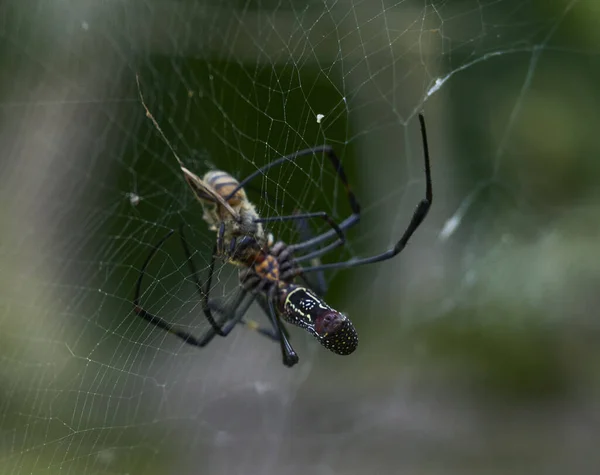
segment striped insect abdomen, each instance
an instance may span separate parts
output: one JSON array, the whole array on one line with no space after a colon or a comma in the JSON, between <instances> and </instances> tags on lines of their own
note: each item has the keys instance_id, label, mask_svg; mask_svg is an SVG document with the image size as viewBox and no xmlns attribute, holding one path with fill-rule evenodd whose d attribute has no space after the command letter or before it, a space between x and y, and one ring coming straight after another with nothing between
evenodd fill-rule
<instances>
[{"instance_id":1,"label":"striped insect abdomen","mask_svg":"<svg viewBox=\"0 0 600 475\"><path fill-rule=\"evenodd\" d=\"M247 199L245 192L242 188L236 191L236 193L228 199L227 198L240 183L228 173L221 171L214 170L206 173L203 178L203 181L219 195L225 199L226 199L229 204L234 207L246 201Z\"/></svg>"}]
</instances>

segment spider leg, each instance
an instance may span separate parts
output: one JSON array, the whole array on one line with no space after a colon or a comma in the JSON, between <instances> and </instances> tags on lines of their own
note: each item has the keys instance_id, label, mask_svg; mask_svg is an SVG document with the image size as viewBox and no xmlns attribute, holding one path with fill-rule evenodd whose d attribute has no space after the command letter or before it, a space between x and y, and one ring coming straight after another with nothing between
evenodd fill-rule
<instances>
[{"instance_id":1,"label":"spider leg","mask_svg":"<svg viewBox=\"0 0 600 475\"><path fill-rule=\"evenodd\" d=\"M337 223L325 212L306 213L303 215L296 210L293 215L287 216L281 216L265 218L260 218L254 222L280 221L293 220L299 220L295 222L296 227L300 230L300 227L307 228L306 222L306 218L317 217L321 217L326 220L329 225L336 233L340 239L335 243L337 243L336 247L345 243L345 234ZM272 199L267 192L260 189L250 184L245 185L245 190L251 190L264 197L268 201L272 201ZM300 232L300 236L302 241L308 240L315 236L310 230L308 233L304 233ZM301 257L304 261L304 256ZM350 227L351 226L347 226L346 229Z\"/></svg>"},{"instance_id":2,"label":"spider leg","mask_svg":"<svg viewBox=\"0 0 600 475\"><path fill-rule=\"evenodd\" d=\"M324 271L317 271L315 274L314 279L310 279L301 273L300 277L304 282L320 296L324 296L327 292L328 288L325 278ZM314 236L307 220L300 220L294 223L298 231L300 240L305 241L310 239ZM311 261L313 266L320 265L321 261L317 258L315 258Z\"/></svg>"},{"instance_id":3,"label":"spider leg","mask_svg":"<svg viewBox=\"0 0 600 475\"><path fill-rule=\"evenodd\" d=\"M268 316L264 300L266 292L266 287L270 286L270 281L259 278L250 268L240 269L239 278L241 287L244 291L252 293L254 296L259 297L258 303ZM256 331L274 341L279 342L280 340L277 328L267 328L250 319L241 319L240 322L245 324L250 329ZM283 331L285 337L289 338L289 334L284 326L280 327Z\"/></svg>"},{"instance_id":4,"label":"spider leg","mask_svg":"<svg viewBox=\"0 0 600 475\"><path fill-rule=\"evenodd\" d=\"M272 339L277 342L280 342L279 335L279 330L276 326L272 326L272 328L268 328L260 327L256 329L258 331L262 334ZM263 297L258 299L258 303L266 315L269 315L269 307L266 299ZM290 337L289 333L285 325L281 325L280 328L285 338L289 339ZM270 323L271 321L270 317L269 319Z\"/></svg>"},{"instance_id":5,"label":"spider leg","mask_svg":"<svg viewBox=\"0 0 600 475\"><path fill-rule=\"evenodd\" d=\"M210 285L214 266L215 254L223 242L223 222L221 225L216 247L213 252L210 269L209 278L206 283L205 289L203 289L198 278L198 273L193 262L189 248L183 234L183 225L181 225L180 232L181 243L187 258L194 281L198 291L203 298L203 309L206 316L212 327L212 335L207 343L217 334L223 337L227 336L236 324L241 323L246 325L248 329L256 331L265 336L275 341L279 341L279 337L269 329L265 329L252 320L245 320L243 317L255 298L254 294L240 312L239 307L242 299L234 301L234 304L228 309L221 306L215 302L209 300ZM225 317L218 324L212 314L213 310ZM250 286L246 285L240 293L243 298L253 286L251 283ZM228 316L233 314L233 318Z\"/></svg>"},{"instance_id":6,"label":"spider leg","mask_svg":"<svg viewBox=\"0 0 600 475\"><path fill-rule=\"evenodd\" d=\"M226 336L241 319L254 299L254 295L246 302L243 301L248 292L242 289L238 294L232 306L234 317L225 326L222 330L220 326L217 327L221 333L219 333L213 328L202 337L198 338L188 332L178 329L177 327L158 316L146 311L140 304L141 290L142 281L147 267L156 253L174 232L171 229L153 248L151 252L144 262L141 269L135 288L135 292L133 301L135 313L150 323L166 331L179 337L186 343L194 346L203 347L214 338L216 334ZM201 289L195 270L185 239L182 236L182 242L191 267L193 276L198 289Z\"/></svg>"},{"instance_id":7,"label":"spider leg","mask_svg":"<svg viewBox=\"0 0 600 475\"><path fill-rule=\"evenodd\" d=\"M274 303L276 287L273 287L266 298L267 304L260 299L259 303L269 318L274 330L277 334L280 342L283 362L284 365L290 367L294 366L299 360L298 356L288 340L288 334L277 314Z\"/></svg>"},{"instance_id":8,"label":"spider leg","mask_svg":"<svg viewBox=\"0 0 600 475\"><path fill-rule=\"evenodd\" d=\"M217 250L218 248L218 243L214 245L209 268L209 274L203 289L200 283L197 270L193 261L192 256L184 236L183 233L183 224L180 229L180 233L181 243L185 253L189 267L193 277L196 287L202 298L202 308L206 318L211 325L215 333L223 337L227 335L216 322L212 314L209 304L209 297Z\"/></svg>"},{"instance_id":9,"label":"spider leg","mask_svg":"<svg viewBox=\"0 0 600 475\"><path fill-rule=\"evenodd\" d=\"M252 297L249 301L247 306L240 311L238 302L234 302L229 308L221 306L220 304L214 301L209 302L210 309L224 316L230 315L234 315L229 321L223 320L224 325L222 327L224 332L229 333L234 326L240 323L245 325L250 330L255 331L264 336L276 342L279 342L279 338L276 329L268 328L262 326L254 320L243 318L251 303L255 300L257 295L252 293ZM289 337L286 327L282 327L286 336ZM243 289L244 294L248 292Z\"/></svg>"},{"instance_id":10,"label":"spider leg","mask_svg":"<svg viewBox=\"0 0 600 475\"><path fill-rule=\"evenodd\" d=\"M241 289L231 305L227 308L221 306L215 302L209 302L209 307L223 316L220 320L220 328L225 335L218 334L221 336L227 336L233 329L236 325L243 322L251 329L255 330L254 326L245 322L243 318L246 313L257 296L248 293L245 289ZM218 333L212 327L206 335L212 334L209 341Z\"/></svg>"},{"instance_id":11,"label":"spider leg","mask_svg":"<svg viewBox=\"0 0 600 475\"><path fill-rule=\"evenodd\" d=\"M310 253L297 257L296 260L297 262L312 261L316 259L341 246L343 243L338 240L335 241L326 246Z\"/></svg>"},{"instance_id":12,"label":"spider leg","mask_svg":"<svg viewBox=\"0 0 600 475\"><path fill-rule=\"evenodd\" d=\"M190 333L178 329L170 323L158 316L151 314L138 305L134 309L136 314L150 323L182 339L184 342L193 346L203 347L209 342L202 339L198 339Z\"/></svg>"},{"instance_id":13,"label":"spider leg","mask_svg":"<svg viewBox=\"0 0 600 475\"><path fill-rule=\"evenodd\" d=\"M298 151L292 154L284 156L260 168L239 182L238 186L231 191L225 199L226 200L235 195L237 191L245 186L252 180L258 176L264 175L268 169L275 167L288 162L296 162L299 158L322 154L326 155L332 164L337 175L342 182L348 199L352 214L338 225L320 235L303 242L291 246L295 252L315 246L337 235L339 235L332 248L340 246L344 243L343 233L345 231L356 224L360 218L360 206L349 184L343 167L340 161L332 147L327 145L324 145ZM334 220L324 218L331 224Z\"/></svg>"},{"instance_id":14,"label":"spider leg","mask_svg":"<svg viewBox=\"0 0 600 475\"><path fill-rule=\"evenodd\" d=\"M291 367L298 362L298 357L289 342L289 333L281 321L278 317L273 304L277 288L272 282L260 278L249 269L244 269L240 271L239 277L242 289L252 292L255 295L260 295L258 302L264 312L269 318L272 329L264 328L252 321L251 328L275 341L280 342L284 365ZM272 286L267 290L268 285ZM252 327L253 323L256 327Z\"/></svg>"},{"instance_id":15,"label":"spider leg","mask_svg":"<svg viewBox=\"0 0 600 475\"><path fill-rule=\"evenodd\" d=\"M321 211L322 212L315 212L309 213L288 215L282 216L275 216L255 219L254 222L258 222L262 223L269 222L277 222L299 220L305 220L309 218L323 218L335 232L338 236L338 240L341 242L340 245L345 243L345 236L343 231L333 219L325 212Z\"/></svg>"},{"instance_id":16,"label":"spider leg","mask_svg":"<svg viewBox=\"0 0 600 475\"><path fill-rule=\"evenodd\" d=\"M221 313L228 314L229 312L220 310L213 302L209 302L209 295L212 277L214 269L216 246L215 247L210 265L209 276L205 284L205 288L202 292L203 302L203 310L207 319L211 324L212 328L216 334L224 337L228 335L235 325L241 322L245 313L256 296L254 292L251 293L252 297L249 303L239 315L232 318L222 327L216 322L212 314L212 308ZM254 330L278 342L280 337L261 327L255 321L243 321L249 329ZM254 288L263 284L260 280L257 282L252 282L242 286L242 293L245 294ZM234 303L233 308L237 307ZM262 289L258 288L259 292Z\"/></svg>"},{"instance_id":17,"label":"spider leg","mask_svg":"<svg viewBox=\"0 0 600 475\"><path fill-rule=\"evenodd\" d=\"M185 343L202 348L208 344L217 334L212 327L200 338L178 328L174 325L159 317L148 312L138 305L134 309L137 315L138 315L152 324L182 339ZM223 336L227 336L232 331L235 326L243 320L242 318L254 300L254 296L250 296L244 303L245 292L240 292L239 296L236 300L236 304L232 305L235 316L224 324L222 328ZM252 329L252 324L248 326Z\"/></svg>"},{"instance_id":18,"label":"spider leg","mask_svg":"<svg viewBox=\"0 0 600 475\"><path fill-rule=\"evenodd\" d=\"M150 262L153 257L166 241L166 240L170 238L174 232L174 230L170 230L159 242L154 245L150 253L144 262L140 270L140 274L136 282L135 289L133 304L136 309L139 305L139 302L141 294L141 286L143 278L145 274L146 269Z\"/></svg>"},{"instance_id":19,"label":"spider leg","mask_svg":"<svg viewBox=\"0 0 600 475\"><path fill-rule=\"evenodd\" d=\"M326 269L339 268L349 268L379 262L392 258L401 252L405 247L411 237L418 228L428 214L433 199L429 152L426 131L424 116L419 113L419 118L423 145L425 169L426 187L425 198L420 201L415 210L411 220L407 228L400 239L394 247L384 252L370 257L353 259L344 262L330 263L299 269L299 273L316 272Z\"/></svg>"}]
</instances>

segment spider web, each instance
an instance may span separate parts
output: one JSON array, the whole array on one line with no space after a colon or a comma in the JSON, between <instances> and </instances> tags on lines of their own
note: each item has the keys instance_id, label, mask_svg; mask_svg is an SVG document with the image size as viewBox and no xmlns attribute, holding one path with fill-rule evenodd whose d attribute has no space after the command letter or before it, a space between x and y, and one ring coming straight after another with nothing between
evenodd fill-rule
<instances>
[{"instance_id":1,"label":"spider web","mask_svg":"<svg viewBox=\"0 0 600 475\"><path fill-rule=\"evenodd\" d=\"M108 2L41 1L4 5L0 11L1 200L0 267L1 378L0 472L4 474L345 473L500 473L563 472L593 473L599 429L588 415L597 409L594 373L597 323L588 308L598 308L598 143L590 131L597 129L599 46L596 26L600 11L595 1L410 1ZM145 257L168 231L182 226L201 278L206 278L216 236L202 219L201 209L184 181L174 153L199 177L212 168L226 171L239 180L285 154L326 143L334 147L362 206L361 223L348 233L348 245L321 258L326 263L375 254L396 244L425 188L417 114L423 110L427 121L434 181L434 206L403 255L388 263L326 273L327 303L351 316L360 334L359 350L347 358L331 355L301 329L289 328L301 362L291 370L282 366L278 345L239 325L226 340L218 337L206 348L197 349L134 316L133 289ZM342 185L328 160L315 156L269 170L245 188L262 217L323 210L339 223L351 213ZM175 236L155 255L144 279L142 302L147 309L197 335L209 330L185 255ZM231 302L237 287L236 268L218 261L210 294L221 303ZM269 224L267 229L284 242L300 242L305 232L287 222ZM329 229L322 221L306 223L314 235ZM259 308L252 307L247 317L268 325ZM144 113L140 91L164 138Z\"/></svg>"}]
</instances>

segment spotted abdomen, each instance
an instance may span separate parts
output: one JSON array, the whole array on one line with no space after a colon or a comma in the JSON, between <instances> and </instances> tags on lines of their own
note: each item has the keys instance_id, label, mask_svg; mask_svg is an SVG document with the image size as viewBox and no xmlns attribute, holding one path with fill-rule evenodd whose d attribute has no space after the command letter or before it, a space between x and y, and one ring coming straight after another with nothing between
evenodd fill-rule
<instances>
[{"instance_id":1,"label":"spotted abdomen","mask_svg":"<svg viewBox=\"0 0 600 475\"><path fill-rule=\"evenodd\" d=\"M334 353L341 355L348 355L356 349L358 344L358 335L351 321L344 315L329 306L313 292L304 287L292 286L290 290L286 293L283 302L283 315L286 321L305 329L319 340L322 345Z\"/></svg>"}]
</instances>

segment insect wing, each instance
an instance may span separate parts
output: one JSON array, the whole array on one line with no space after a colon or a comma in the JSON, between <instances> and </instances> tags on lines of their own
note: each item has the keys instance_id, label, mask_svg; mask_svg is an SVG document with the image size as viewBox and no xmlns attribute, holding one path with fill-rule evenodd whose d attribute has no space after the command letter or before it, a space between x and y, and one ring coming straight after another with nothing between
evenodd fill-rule
<instances>
[{"instance_id":1,"label":"insect wing","mask_svg":"<svg viewBox=\"0 0 600 475\"><path fill-rule=\"evenodd\" d=\"M184 167L181 167L186 181L190 186L195 195L198 199L211 202L221 206L229 212L236 220L239 218L238 214L224 198L217 193L196 175Z\"/></svg>"}]
</instances>

